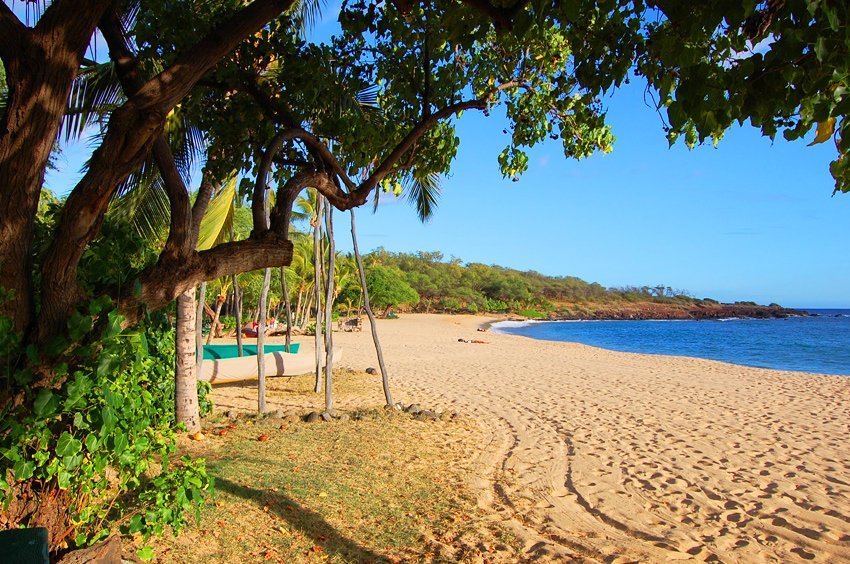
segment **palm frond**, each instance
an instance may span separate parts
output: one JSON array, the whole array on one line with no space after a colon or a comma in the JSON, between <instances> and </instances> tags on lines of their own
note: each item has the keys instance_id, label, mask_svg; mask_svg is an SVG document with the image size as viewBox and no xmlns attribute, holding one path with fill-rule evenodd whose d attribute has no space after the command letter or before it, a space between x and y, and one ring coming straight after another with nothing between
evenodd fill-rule
<instances>
[{"instance_id":1,"label":"palm frond","mask_svg":"<svg viewBox=\"0 0 850 564\"><path fill-rule=\"evenodd\" d=\"M378 102L379 85L371 85L359 90L355 95L360 105L364 107L377 108L379 107Z\"/></svg>"},{"instance_id":2,"label":"palm frond","mask_svg":"<svg viewBox=\"0 0 850 564\"><path fill-rule=\"evenodd\" d=\"M191 173L194 166L204 156L207 146L206 140L202 130L195 125L185 113L179 107L170 113L166 121L164 130L178 169L186 185L191 184Z\"/></svg>"},{"instance_id":3,"label":"palm frond","mask_svg":"<svg viewBox=\"0 0 850 564\"><path fill-rule=\"evenodd\" d=\"M407 195L408 200L415 208L420 221L425 222L431 218L437 206L442 189L439 175L435 173L430 173L423 176L417 175L415 171L411 171L403 177L402 184L404 191Z\"/></svg>"},{"instance_id":4,"label":"palm frond","mask_svg":"<svg viewBox=\"0 0 850 564\"><path fill-rule=\"evenodd\" d=\"M234 215L237 179L235 175L229 180L225 182L218 194L211 200L201 222L197 246L197 250L206 250L224 242L229 238Z\"/></svg>"},{"instance_id":5,"label":"palm frond","mask_svg":"<svg viewBox=\"0 0 850 564\"><path fill-rule=\"evenodd\" d=\"M113 199L109 213L126 221L139 236L150 241L161 239L167 230L170 220L170 204L167 193L159 177L153 176L139 181L133 189Z\"/></svg>"},{"instance_id":6,"label":"palm frond","mask_svg":"<svg viewBox=\"0 0 850 564\"><path fill-rule=\"evenodd\" d=\"M81 138L85 130L91 125L97 122L105 122L112 110L119 106L125 98L112 62L100 63L86 60L72 86L66 111L60 130L60 135L67 141Z\"/></svg>"},{"instance_id":7,"label":"palm frond","mask_svg":"<svg viewBox=\"0 0 850 564\"><path fill-rule=\"evenodd\" d=\"M138 16L141 10L141 4L139 0L127 0L124 4L120 18L124 30L128 32L134 28Z\"/></svg>"},{"instance_id":8,"label":"palm frond","mask_svg":"<svg viewBox=\"0 0 850 564\"><path fill-rule=\"evenodd\" d=\"M300 0L294 7L292 12L299 25L301 36L306 37L309 32L313 30L320 21L322 17L322 13L327 6L327 0Z\"/></svg>"}]
</instances>

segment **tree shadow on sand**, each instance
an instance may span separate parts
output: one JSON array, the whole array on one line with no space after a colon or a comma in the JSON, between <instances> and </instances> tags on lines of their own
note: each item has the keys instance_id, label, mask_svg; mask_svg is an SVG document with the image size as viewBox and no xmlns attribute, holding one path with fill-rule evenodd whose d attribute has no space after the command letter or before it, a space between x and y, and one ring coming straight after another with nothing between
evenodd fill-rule
<instances>
[{"instance_id":1,"label":"tree shadow on sand","mask_svg":"<svg viewBox=\"0 0 850 564\"><path fill-rule=\"evenodd\" d=\"M337 555L348 561L364 562L389 562L386 558L359 545L343 536L318 513L302 506L290 498L277 492L243 486L225 478L217 477L215 481L216 489L255 503L259 506L267 506L272 511L302 533L312 539L314 544L322 546L325 552L330 555Z\"/></svg>"}]
</instances>

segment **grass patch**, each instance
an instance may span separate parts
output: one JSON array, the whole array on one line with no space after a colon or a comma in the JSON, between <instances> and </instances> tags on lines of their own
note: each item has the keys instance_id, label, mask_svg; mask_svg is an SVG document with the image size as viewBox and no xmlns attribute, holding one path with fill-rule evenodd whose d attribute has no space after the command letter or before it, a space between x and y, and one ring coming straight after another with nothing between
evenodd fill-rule
<instances>
[{"instance_id":1,"label":"grass patch","mask_svg":"<svg viewBox=\"0 0 850 564\"><path fill-rule=\"evenodd\" d=\"M216 499L204 510L202 524L187 530L178 537L161 538L153 543L159 561L239 562L244 561L305 562L327 561L338 562L462 561L482 558L492 561L515 561L518 548L512 537L476 509L474 500L464 484L464 475L472 469L468 455L479 432L473 421L462 418L449 421L418 421L405 414L375 410L360 413L357 419L324 423L288 423L267 419L218 420L207 427L207 441L184 445L195 456L206 456L209 473L216 478Z\"/></svg>"}]
</instances>

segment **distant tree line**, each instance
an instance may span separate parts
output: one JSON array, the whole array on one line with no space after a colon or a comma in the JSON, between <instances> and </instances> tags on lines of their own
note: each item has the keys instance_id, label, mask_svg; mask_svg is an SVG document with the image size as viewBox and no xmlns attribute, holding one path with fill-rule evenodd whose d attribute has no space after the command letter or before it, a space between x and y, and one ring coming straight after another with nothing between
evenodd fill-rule
<instances>
[{"instance_id":1,"label":"distant tree line","mask_svg":"<svg viewBox=\"0 0 850 564\"><path fill-rule=\"evenodd\" d=\"M595 282L588 282L573 276L549 276L533 271L521 271L500 266L463 262L457 258L446 259L441 252L395 253L379 249L363 257L369 271L379 268L396 273L397 286L409 286L417 296L412 296L408 290L397 289L397 293L407 295L408 299L391 303L381 302L384 307L390 305L417 312L471 313L517 313L532 316L555 313L565 305L579 303L614 304L622 302L693 303L704 301L712 303L717 301L695 299L685 291L662 285L637 287L607 288ZM340 295L344 302L357 303L356 297L347 292L359 292L355 285L343 290ZM386 292L369 284L369 291L380 297Z\"/></svg>"}]
</instances>

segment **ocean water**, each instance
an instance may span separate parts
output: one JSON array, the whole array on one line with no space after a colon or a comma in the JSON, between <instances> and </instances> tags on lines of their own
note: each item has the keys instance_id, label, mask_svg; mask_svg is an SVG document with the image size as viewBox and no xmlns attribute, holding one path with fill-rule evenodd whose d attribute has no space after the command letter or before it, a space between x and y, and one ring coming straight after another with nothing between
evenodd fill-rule
<instances>
[{"instance_id":1,"label":"ocean water","mask_svg":"<svg viewBox=\"0 0 850 564\"><path fill-rule=\"evenodd\" d=\"M664 321L576 321L554 322L504 322L492 326L494 331L545 340L575 342L617 351L697 357L756 367L840 375L850 375L850 309L811 309L812 317L793 317L781 319L744 319Z\"/></svg>"}]
</instances>

